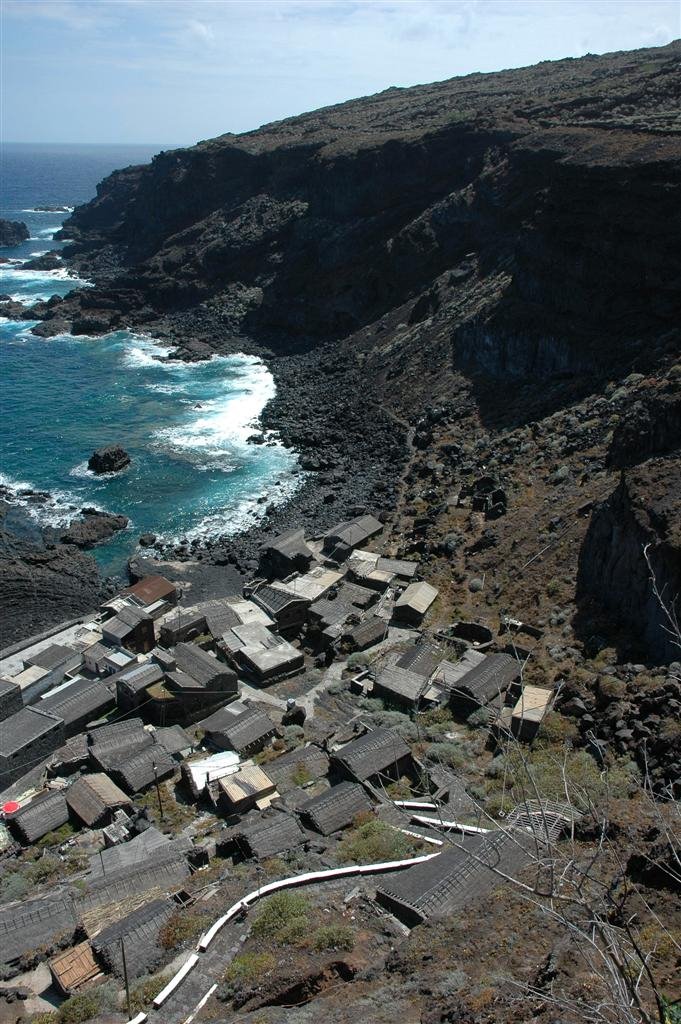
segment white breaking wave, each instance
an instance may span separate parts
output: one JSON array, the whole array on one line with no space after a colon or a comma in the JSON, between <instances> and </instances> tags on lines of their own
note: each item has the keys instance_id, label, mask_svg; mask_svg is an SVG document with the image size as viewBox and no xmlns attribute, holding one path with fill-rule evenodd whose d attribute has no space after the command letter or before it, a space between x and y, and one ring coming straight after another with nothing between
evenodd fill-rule
<instances>
[{"instance_id":1,"label":"white breaking wave","mask_svg":"<svg viewBox=\"0 0 681 1024\"><path fill-rule=\"evenodd\" d=\"M167 365L158 357L168 357L174 351L173 347L164 346L143 335L133 335L131 337L132 344L126 349L124 360L127 365L133 367L157 367Z\"/></svg>"},{"instance_id":2,"label":"white breaking wave","mask_svg":"<svg viewBox=\"0 0 681 1024\"><path fill-rule=\"evenodd\" d=\"M0 486L6 487L10 492L9 502L24 509L29 516L42 526L63 527L68 525L78 513L82 505L82 500L78 496L62 490L54 490L49 493L27 481L15 480L0 472ZM33 491L49 495L41 502L31 500L31 495L21 493L26 491ZM87 505L104 511L88 499Z\"/></svg>"},{"instance_id":3,"label":"white breaking wave","mask_svg":"<svg viewBox=\"0 0 681 1024\"><path fill-rule=\"evenodd\" d=\"M95 478L96 474L88 468L88 461L84 461L75 466L69 471L69 475L76 478Z\"/></svg>"},{"instance_id":4,"label":"white breaking wave","mask_svg":"<svg viewBox=\"0 0 681 1024\"><path fill-rule=\"evenodd\" d=\"M34 208L26 208L21 211L27 213L41 214L48 215L53 215L57 212L68 212L70 213L74 211L74 206L64 206L60 211L52 210L42 210Z\"/></svg>"},{"instance_id":5,"label":"white breaking wave","mask_svg":"<svg viewBox=\"0 0 681 1024\"><path fill-rule=\"evenodd\" d=\"M207 401L199 401L200 413L193 421L157 431L154 437L176 451L193 451L228 454L237 449L242 457L252 448L247 442L247 438L257 429L259 416L267 402L274 396L276 389L273 377L263 362L256 357L240 355L228 357L215 357L229 362L240 371L230 382L231 386L225 396Z\"/></svg>"}]
</instances>

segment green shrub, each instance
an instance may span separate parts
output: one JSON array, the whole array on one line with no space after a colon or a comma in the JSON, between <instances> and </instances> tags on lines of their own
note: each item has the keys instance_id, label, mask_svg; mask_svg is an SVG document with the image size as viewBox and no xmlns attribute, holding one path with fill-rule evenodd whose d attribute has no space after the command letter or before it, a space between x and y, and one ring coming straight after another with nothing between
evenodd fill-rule
<instances>
[{"instance_id":1,"label":"green shrub","mask_svg":"<svg viewBox=\"0 0 681 1024\"><path fill-rule=\"evenodd\" d=\"M276 961L272 954L265 952L260 953L250 952L244 952L233 959L224 974L224 981L236 983L248 983L274 968Z\"/></svg>"},{"instance_id":2,"label":"green shrub","mask_svg":"<svg viewBox=\"0 0 681 1024\"><path fill-rule=\"evenodd\" d=\"M311 937L311 946L317 951L322 951L331 949L349 951L353 949L354 945L354 932L350 927L341 925L327 925L322 926L315 930Z\"/></svg>"},{"instance_id":3,"label":"green shrub","mask_svg":"<svg viewBox=\"0 0 681 1024\"><path fill-rule=\"evenodd\" d=\"M58 1024L80 1024L97 1016L102 1011L102 1000L99 990L95 988L86 992L75 994L59 1006L57 1013Z\"/></svg>"},{"instance_id":4,"label":"green shrub","mask_svg":"<svg viewBox=\"0 0 681 1024\"><path fill-rule=\"evenodd\" d=\"M404 859L414 854L415 844L414 840L379 820L372 820L363 824L345 836L338 845L338 858L341 863L372 863Z\"/></svg>"},{"instance_id":5,"label":"green shrub","mask_svg":"<svg viewBox=\"0 0 681 1024\"><path fill-rule=\"evenodd\" d=\"M297 764L291 774L291 780L295 786L302 786L312 781L312 776L307 767L302 761L301 763Z\"/></svg>"},{"instance_id":6,"label":"green shrub","mask_svg":"<svg viewBox=\"0 0 681 1024\"><path fill-rule=\"evenodd\" d=\"M136 1014L144 1010L152 1003L154 999L170 980L168 975L163 974L138 979L131 988L131 1007L134 1013Z\"/></svg>"},{"instance_id":7,"label":"green shrub","mask_svg":"<svg viewBox=\"0 0 681 1024\"><path fill-rule=\"evenodd\" d=\"M465 766L468 761L464 748L459 744L448 742L437 742L429 744L426 750L427 756L433 761L453 767L460 768Z\"/></svg>"},{"instance_id":8,"label":"green shrub","mask_svg":"<svg viewBox=\"0 0 681 1024\"><path fill-rule=\"evenodd\" d=\"M182 910L176 910L162 926L159 932L159 943L163 949L170 950L177 949L187 941L198 937L203 930L207 920L206 915L194 911Z\"/></svg>"},{"instance_id":9,"label":"green shrub","mask_svg":"<svg viewBox=\"0 0 681 1024\"><path fill-rule=\"evenodd\" d=\"M254 936L284 943L301 928L302 918L307 923L307 914L309 910L309 901L299 893L283 891L275 894L269 898L266 905L252 926L251 932Z\"/></svg>"},{"instance_id":10,"label":"green shrub","mask_svg":"<svg viewBox=\"0 0 681 1024\"><path fill-rule=\"evenodd\" d=\"M3 903L21 900L27 895L30 890L30 886L26 878L20 872L10 872L0 880L0 899Z\"/></svg>"}]
</instances>

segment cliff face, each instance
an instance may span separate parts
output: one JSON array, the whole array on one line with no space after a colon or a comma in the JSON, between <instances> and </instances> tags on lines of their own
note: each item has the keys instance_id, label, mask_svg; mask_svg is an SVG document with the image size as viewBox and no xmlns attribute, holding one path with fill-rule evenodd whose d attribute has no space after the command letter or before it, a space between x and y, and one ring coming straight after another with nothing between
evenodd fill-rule
<instances>
[{"instance_id":1,"label":"cliff face","mask_svg":"<svg viewBox=\"0 0 681 1024\"><path fill-rule=\"evenodd\" d=\"M681 637L673 622L681 623L681 461L674 457L666 459L652 459L638 467L623 471L619 484L611 496L595 510L580 553L577 600L594 599L614 615L616 627L629 629L642 638L651 656L661 662L681 661ZM643 551L647 551L649 566Z\"/></svg>"},{"instance_id":2,"label":"cliff face","mask_svg":"<svg viewBox=\"0 0 681 1024\"><path fill-rule=\"evenodd\" d=\"M150 166L118 171L100 185L96 199L75 211L62 232L72 241L66 250L102 287L59 306L48 315L77 321L86 314L91 323L148 322L154 315L201 310L209 315L214 334L249 339L282 352L355 337L410 304L421 345L437 338L443 365L451 358L464 370L498 376L590 371L648 353L655 340L674 327L678 304L679 260L675 244L681 225L681 142L671 129L679 95L678 46L573 60L385 93L292 118L241 136L224 136L188 149L159 154Z\"/></svg>"}]
</instances>

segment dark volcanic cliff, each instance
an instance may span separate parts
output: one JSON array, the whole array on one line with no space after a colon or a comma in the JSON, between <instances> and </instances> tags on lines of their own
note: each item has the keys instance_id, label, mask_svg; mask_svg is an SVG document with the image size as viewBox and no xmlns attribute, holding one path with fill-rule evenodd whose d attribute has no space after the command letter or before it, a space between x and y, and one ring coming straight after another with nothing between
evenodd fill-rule
<instances>
[{"instance_id":1,"label":"dark volcanic cliff","mask_svg":"<svg viewBox=\"0 0 681 1024\"><path fill-rule=\"evenodd\" d=\"M681 223L678 44L659 49L570 60L383 93L282 121L240 136L226 135L188 149L162 153L150 165L118 171L99 185L97 199L75 211L62 232L71 242L65 251L103 286L54 309L51 315L76 321L76 330L102 329L111 323L152 322L158 315L191 311L192 332L223 339L245 339L283 352L356 335L411 300L421 342L445 333L458 365L498 375L596 369L648 352L652 341L674 326L679 303L678 235Z\"/></svg>"}]
</instances>

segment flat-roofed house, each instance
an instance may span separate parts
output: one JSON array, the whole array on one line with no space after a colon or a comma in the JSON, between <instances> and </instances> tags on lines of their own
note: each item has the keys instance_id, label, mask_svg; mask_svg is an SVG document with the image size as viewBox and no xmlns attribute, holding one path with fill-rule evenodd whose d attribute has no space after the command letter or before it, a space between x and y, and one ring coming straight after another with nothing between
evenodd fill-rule
<instances>
[{"instance_id":1,"label":"flat-roofed house","mask_svg":"<svg viewBox=\"0 0 681 1024\"><path fill-rule=\"evenodd\" d=\"M276 788L273 782L259 766L245 764L240 767L238 771L220 779L218 783L220 795L220 803L227 813L241 813L250 809L255 806L262 810L270 805L272 800L277 794Z\"/></svg>"},{"instance_id":2,"label":"flat-roofed house","mask_svg":"<svg viewBox=\"0 0 681 1024\"><path fill-rule=\"evenodd\" d=\"M238 654L239 659L245 671L259 682L264 683L295 674L304 668L304 654L282 638L276 638L279 642L267 647L263 646L245 647Z\"/></svg>"},{"instance_id":3,"label":"flat-roofed house","mask_svg":"<svg viewBox=\"0 0 681 1024\"><path fill-rule=\"evenodd\" d=\"M179 643L191 641L206 632L207 628L206 616L204 612L196 609L182 609L178 608L165 616L160 624L159 641L163 647L170 648Z\"/></svg>"},{"instance_id":4,"label":"flat-roofed house","mask_svg":"<svg viewBox=\"0 0 681 1024\"><path fill-rule=\"evenodd\" d=\"M66 824L69 819L69 809L63 792L59 790L47 792L36 797L9 817L9 824L13 833L19 836L22 842L29 844L35 843L50 832L55 830Z\"/></svg>"},{"instance_id":5,"label":"flat-roofed house","mask_svg":"<svg viewBox=\"0 0 681 1024\"><path fill-rule=\"evenodd\" d=\"M326 555L338 562L345 561L356 548L361 548L370 540L382 532L384 526L371 515L365 515L340 523L333 528L324 536L323 549Z\"/></svg>"},{"instance_id":6,"label":"flat-roofed house","mask_svg":"<svg viewBox=\"0 0 681 1024\"><path fill-rule=\"evenodd\" d=\"M401 736L394 729L378 728L341 747L331 754L331 768L344 778L364 782L379 782L383 779L398 780L401 776L410 774L413 767L412 755L409 748Z\"/></svg>"},{"instance_id":7,"label":"flat-roofed house","mask_svg":"<svg viewBox=\"0 0 681 1024\"><path fill-rule=\"evenodd\" d=\"M305 573L315 557L305 541L305 534L303 528L287 530L261 547L259 567L259 575L269 578L276 577L283 578L295 572Z\"/></svg>"},{"instance_id":8,"label":"flat-roofed house","mask_svg":"<svg viewBox=\"0 0 681 1024\"><path fill-rule=\"evenodd\" d=\"M524 685L521 695L512 710L511 719L511 727L513 734L523 741L529 741L533 739L545 717L551 709L555 695L554 691L529 685Z\"/></svg>"},{"instance_id":9,"label":"flat-roofed house","mask_svg":"<svg viewBox=\"0 0 681 1024\"><path fill-rule=\"evenodd\" d=\"M323 566L316 566L305 574L297 576L284 582L276 581L272 583L272 588L306 599L311 603L323 597L331 591L338 587L343 578L343 573Z\"/></svg>"},{"instance_id":10,"label":"flat-roofed house","mask_svg":"<svg viewBox=\"0 0 681 1024\"><path fill-rule=\"evenodd\" d=\"M342 782L301 805L298 810L301 817L312 828L323 835L329 835L351 825L359 814L371 812L372 806L367 794L361 785L349 782Z\"/></svg>"},{"instance_id":11,"label":"flat-roofed house","mask_svg":"<svg viewBox=\"0 0 681 1024\"><path fill-rule=\"evenodd\" d=\"M394 621L414 625L419 624L437 597L439 591L424 581L411 583L400 596L395 604L393 615Z\"/></svg>"},{"instance_id":12,"label":"flat-roofed house","mask_svg":"<svg viewBox=\"0 0 681 1024\"><path fill-rule=\"evenodd\" d=\"M14 682L8 679L0 678L0 722L4 720L22 709L23 703L21 688Z\"/></svg>"},{"instance_id":13,"label":"flat-roofed house","mask_svg":"<svg viewBox=\"0 0 681 1024\"><path fill-rule=\"evenodd\" d=\"M486 656L484 661L476 665L450 686L450 705L464 714L489 704L501 695L520 678L521 670L520 664L515 658L505 654L495 654Z\"/></svg>"},{"instance_id":14,"label":"flat-roofed house","mask_svg":"<svg viewBox=\"0 0 681 1024\"><path fill-rule=\"evenodd\" d=\"M43 697L39 704L40 708L63 720L65 736L69 738L84 730L92 722L102 717L116 705L116 690L104 681L87 679L81 677L61 686L58 690Z\"/></svg>"},{"instance_id":15,"label":"flat-roofed house","mask_svg":"<svg viewBox=\"0 0 681 1024\"><path fill-rule=\"evenodd\" d=\"M153 619L142 610L132 605L125 605L114 617L109 619L102 624L102 639L113 646L121 646L130 652L139 653L145 653L151 650L155 644L154 624Z\"/></svg>"},{"instance_id":16,"label":"flat-roofed house","mask_svg":"<svg viewBox=\"0 0 681 1024\"><path fill-rule=\"evenodd\" d=\"M54 643L27 658L24 663L25 667L38 667L48 672L49 686L57 685L63 679L67 672L75 671L81 666L83 656L81 652L70 647Z\"/></svg>"},{"instance_id":17,"label":"flat-roofed house","mask_svg":"<svg viewBox=\"0 0 681 1024\"><path fill-rule=\"evenodd\" d=\"M277 726L266 713L256 708L248 708L236 714L231 713L228 708L222 708L207 718L199 722L198 726L203 730L206 742L219 749L233 749L243 758L249 757L258 752L274 737L279 734Z\"/></svg>"},{"instance_id":18,"label":"flat-roofed house","mask_svg":"<svg viewBox=\"0 0 681 1024\"><path fill-rule=\"evenodd\" d=\"M294 594L287 590L277 588L268 584L262 584L253 591L251 598L276 624L279 631L285 634L297 633L302 629L306 621L307 611L311 603L310 599Z\"/></svg>"},{"instance_id":19,"label":"flat-roofed house","mask_svg":"<svg viewBox=\"0 0 681 1024\"><path fill-rule=\"evenodd\" d=\"M120 808L130 808L131 800L106 774L98 773L80 777L67 788L66 793L67 804L74 815L89 828L97 828L110 824L116 811Z\"/></svg>"},{"instance_id":20,"label":"flat-roofed house","mask_svg":"<svg viewBox=\"0 0 681 1024\"><path fill-rule=\"evenodd\" d=\"M60 747L66 739L63 720L37 707L31 706L24 708L0 723L0 774L4 787L8 786Z\"/></svg>"}]
</instances>

